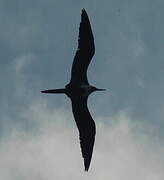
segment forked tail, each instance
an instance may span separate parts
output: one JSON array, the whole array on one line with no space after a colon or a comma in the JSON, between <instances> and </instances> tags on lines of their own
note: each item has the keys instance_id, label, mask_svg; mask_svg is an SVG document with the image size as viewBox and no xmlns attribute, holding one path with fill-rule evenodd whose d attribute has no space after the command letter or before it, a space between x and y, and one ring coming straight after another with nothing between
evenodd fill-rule
<instances>
[{"instance_id":1,"label":"forked tail","mask_svg":"<svg viewBox=\"0 0 164 180\"><path fill-rule=\"evenodd\" d=\"M40 92L45 93L56 94L54 93L62 94L60 93L65 94L66 92L66 90L64 89L51 89L49 90L45 90Z\"/></svg>"}]
</instances>

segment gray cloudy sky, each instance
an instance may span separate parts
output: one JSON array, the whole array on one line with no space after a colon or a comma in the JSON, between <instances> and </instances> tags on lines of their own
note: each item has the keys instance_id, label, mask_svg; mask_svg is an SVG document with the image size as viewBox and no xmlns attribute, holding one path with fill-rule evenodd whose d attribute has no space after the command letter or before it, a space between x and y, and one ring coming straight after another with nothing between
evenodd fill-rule
<instances>
[{"instance_id":1,"label":"gray cloudy sky","mask_svg":"<svg viewBox=\"0 0 164 180\"><path fill-rule=\"evenodd\" d=\"M163 16L164 0L158 0L100 0L86 0L82 1L72 0L17 0L13 1L5 0L0 0L0 82L0 115L0 179L7 180L38 180L64 179L95 180L103 180L107 179L118 180L164 180L164 174L164 118L164 60L164 25ZM63 87L70 79L70 73L72 62L77 47L78 31L82 7L86 9L90 19L95 39L96 52L88 72L90 83L98 87L109 89L103 93L95 93L90 96L88 105L97 125L96 143L89 173L83 173L83 162L80 152L78 134L71 111L70 101L67 97L59 95L54 96L41 94L40 90Z\"/></svg>"}]
</instances>

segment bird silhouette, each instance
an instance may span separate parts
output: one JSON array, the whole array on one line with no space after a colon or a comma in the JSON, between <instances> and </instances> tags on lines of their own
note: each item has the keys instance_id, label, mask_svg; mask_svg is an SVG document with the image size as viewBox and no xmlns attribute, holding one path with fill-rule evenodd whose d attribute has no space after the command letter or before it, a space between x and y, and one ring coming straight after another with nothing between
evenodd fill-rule
<instances>
[{"instance_id":1,"label":"bird silhouette","mask_svg":"<svg viewBox=\"0 0 164 180\"><path fill-rule=\"evenodd\" d=\"M84 159L84 163L85 171L88 171L90 164L92 156L95 139L96 129L95 123L89 112L87 105L88 96L93 92L96 91L102 91L106 89L99 89L93 86L92 86L88 83L87 74L87 70L95 51L94 39L91 27L88 16L85 10L86 9L82 9L81 18L81 22L80 24L79 31L78 48L75 55L73 62L71 74L71 78L70 83L66 85L64 89L55 89L40 91L43 93L63 93L67 95L71 100L72 104L72 110L75 120L77 126L79 131L79 136L82 155Z\"/></svg>"}]
</instances>

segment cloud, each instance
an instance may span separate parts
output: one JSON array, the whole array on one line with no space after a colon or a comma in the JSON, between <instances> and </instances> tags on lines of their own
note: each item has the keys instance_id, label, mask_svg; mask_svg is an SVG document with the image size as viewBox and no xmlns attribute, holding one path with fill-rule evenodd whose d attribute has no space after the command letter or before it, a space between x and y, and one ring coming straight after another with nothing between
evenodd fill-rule
<instances>
[{"instance_id":1,"label":"cloud","mask_svg":"<svg viewBox=\"0 0 164 180\"><path fill-rule=\"evenodd\" d=\"M0 112L1 116L0 123L0 179L6 180L33 179L73 179L92 179L96 180L110 179L114 180L135 179L164 180L164 175L162 171L164 166L163 119L163 92L164 88L163 81L163 30L164 24L161 18L163 14L163 0L149 2L145 0L132 2L126 1L99 1L95 0L82 2L58 1L23 1L12 2L0 0L0 22L1 26L0 41L1 52L0 57L0 78L1 82L0 91ZM92 115L96 121L97 127L96 143L90 171L85 174L83 170L83 162L80 152L78 134L71 111L70 102L63 96L44 96L39 91L43 89L63 87L69 81L72 61L77 47L78 33L80 18L80 11L84 6L87 10L91 23L95 39L96 53L89 68L88 77L97 87L110 89L106 92L90 96L88 104Z\"/></svg>"},{"instance_id":2,"label":"cloud","mask_svg":"<svg viewBox=\"0 0 164 180\"><path fill-rule=\"evenodd\" d=\"M11 133L0 140L1 149L0 150L0 173L1 179L5 180L32 179L30 180L43 179L49 180L54 179L61 179L59 180L70 179L74 180L77 179L83 180L84 179L97 180L101 179L124 180L143 180L147 179L152 180L156 179L163 180L164 176L163 168L164 164L164 143L160 142L154 135L153 127L152 127L140 122L136 123L131 121L126 111L120 112L117 116L110 118L108 124L103 124L103 117L99 117L97 124L97 131L95 147L90 169L88 173L84 173L83 161L80 150L77 128L76 127L72 116L65 109L49 110L45 102L39 102L30 106L27 112L21 114L28 120L30 118L38 124L32 132L24 131L18 127L12 129ZM143 130L150 127L151 131L145 131Z\"/></svg>"}]
</instances>

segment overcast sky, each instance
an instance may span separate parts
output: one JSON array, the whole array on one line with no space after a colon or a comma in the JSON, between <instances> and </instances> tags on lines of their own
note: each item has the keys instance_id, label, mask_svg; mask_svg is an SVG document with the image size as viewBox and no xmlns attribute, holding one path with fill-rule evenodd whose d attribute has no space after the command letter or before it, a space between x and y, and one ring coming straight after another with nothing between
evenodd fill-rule
<instances>
[{"instance_id":1,"label":"overcast sky","mask_svg":"<svg viewBox=\"0 0 164 180\"><path fill-rule=\"evenodd\" d=\"M164 77L164 20L164 0L100 0L27 0L0 0L0 115L0 179L7 180L48 180L57 179L62 180L66 179L77 180L104 180L108 179L117 180L164 180L164 174ZM93 93L89 98L88 106L97 126L96 141L91 166L88 173L85 174L79 144L78 133L71 110L70 100L65 95L50 95L40 94L41 89L62 88L69 82L72 63L77 46L80 17L82 8L86 9L90 20L95 40L96 52L88 71L89 82L99 88L107 88L106 92Z\"/></svg>"}]
</instances>

